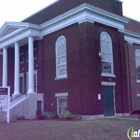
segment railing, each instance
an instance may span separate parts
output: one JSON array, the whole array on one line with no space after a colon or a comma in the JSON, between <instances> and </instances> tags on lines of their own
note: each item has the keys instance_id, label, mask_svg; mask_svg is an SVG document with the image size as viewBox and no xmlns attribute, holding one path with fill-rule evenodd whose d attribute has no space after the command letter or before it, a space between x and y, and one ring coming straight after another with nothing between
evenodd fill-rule
<instances>
[{"instance_id":1,"label":"railing","mask_svg":"<svg viewBox=\"0 0 140 140\"><path fill-rule=\"evenodd\" d=\"M13 98L12 97L11 95L11 101L9 102L11 102L16 99L22 95L24 94L21 94ZM34 89L35 87L37 92L37 88L40 86L34 86ZM25 94L27 98L27 90L26 90L24 96Z\"/></svg>"},{"instance_id":2,"label":"railing","mask_svg":"<svg viewBox=\"0 0 140 140\"><path fill-rule=\"evenodd\" d=\"M27 92L24 93L26 94L21 94L13 98L12 99L12 95L11 98L10 102L11 102L19 97L23 95L26 95L27 98Z\"/></svg>"}]
</instances>

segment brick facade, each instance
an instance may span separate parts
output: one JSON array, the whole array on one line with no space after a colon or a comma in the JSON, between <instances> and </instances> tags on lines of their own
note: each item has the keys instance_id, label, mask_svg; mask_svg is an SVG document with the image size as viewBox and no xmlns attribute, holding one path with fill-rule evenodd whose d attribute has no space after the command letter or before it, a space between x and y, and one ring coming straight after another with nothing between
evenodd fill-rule
<instances>
[{"instance_id":1,"label":"brick facade","mask_svg":"<svg viewBox=\"0 0 140 140\"><path fill-rule=\"evenodd\" d=\"M115 26L116 25L112 26L107 24L86 20L88 21L76 22L68 26L44 35L36 39L38 37L34 37L34 48L37 48L37 59L34 60L34 68L37 72L37 93L44 93L44 111L57 112L57 97L55 97L56 93L68 93L68 110L73 114L77 113L83 115L100 115L104 114L103 95L103 83L113 83L113 90L115 102L115 110L114 110L116 114L128 113L138 108L137 103L137 94L139 94L140 83L136 83L136 79L135 50L140 48L140 46L138 43L134 43L130 44L126 41L125 34ZM102 9L118 15L123 21L122 8L122 3L118 1L112 0L76 0L78 1L72 0L67 1L65 0L60 0L55 3L23 21L39 25L84 3L90 4ZM110 35L112 42L113 55L114 69L114 77L106 76L101 76L101 59L98 55L99 51L101 51L100 44L100 36L103 31L108 33ZM66 39L67 65L67 78L63 79L56 79L56 56L55 47L56 41L62 34ZM14 91L14 47L8 47L8 86L11 86L11 95ZM27 83L28 63L27 59L28 46L28 42L26 38L27 43L20 46L20 53L24 53L24 62L20 66L20 74L24 74L24 93L28 92L27 91ZM140 23L130 20L128 24L125 25L125 29L134 32L140 33L139 27ZM0 55L0 67L2 67L2 58ZM2 78L2 70L0 70L0 78ZM99 94L101 95L101 100L97 99Z\"/></svg>"},{"instance_id":2,"label":"brick facade","mask_svg":"<svg viewBox=\"0 0 140 140\"><path fill-rule=\"evenodd\" d=\"M57 107L55 93L61 93L68 92L69 96L68 97L68 109L73 113L84 114L88 115L95 114L103 114L103 101L97 99L98 93L102 93L102 88L101 81L108 81L108 77L101 77L101 60L98 56L98 52L100 51L100 32L104 31L108 32L112 38L113 45L114 65L114 72L116 76L115 78L111 78L111 81L116 83L115 89L116 111L118 113L124 113L128 112L127 80L126 70L127 69L123 67L126 65L124 43L124 36L120 33L114 28L113 28L96 23L94 24L86 22L81 24L74 24L68 27L43 37L43 40L39 40L38 53L38 60L39 64L38 75L39 80L42 84L42 90L44 94L44 98L45 102L44 106L46 111L56 111ZM66 36L67 48L67 55L68 75L68 79L55 80L56 75L55 44L57 38L62 35ZM41 84L38 85L41 86ZM50 105L53 104L53 106Z\"/></svg>"}]
</instances>

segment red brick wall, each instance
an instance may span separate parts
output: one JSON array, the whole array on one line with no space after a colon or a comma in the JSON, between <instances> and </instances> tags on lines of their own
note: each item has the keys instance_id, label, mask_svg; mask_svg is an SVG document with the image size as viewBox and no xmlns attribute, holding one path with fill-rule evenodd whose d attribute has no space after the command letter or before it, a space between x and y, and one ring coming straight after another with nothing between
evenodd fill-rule
<instances>
[{"instance_id":1,"label":"red brick wall","mask_svg":"<svg viewBox=\"0 0 140 140\"><path fill-rule=\"evenodd\" d=\"M43 60L41 68L43 73L44 92L45 108L46 111L56 111L56 102L55 93L59 93L68 92L68 108L72 113L87 114L103 114L103 101L97 99L99 93L103 94L102 93L102 88L101 81L108 81L108 77L101 77L101 61L99 57L98 58L98 53L100 49L100 34L103 30L109 33L112 39L113 44L114 64L114 72L116 76L115 78L111 78L111 82L116 82L115 91L116 109L117 113L124 113L128 112L128 97L127 92L128 94L127 79L126 60L125 55L124 36L115 29L110 27L95 23L94 24L88 23L84 23L79 25L75 24L46 36L40 42L39 50L40 50L39 54L43 57L39 58ZM68 78L60 80L55 80L56 73L55 66L55 43L57 39L60 35L64 35L66 37L67 45L67 58L68 74ZM53 102L54 106L50 106Z\"/></svg>"},{"instance_id":2,"label":"red brick wall","mask_svg":"<svg viewBox=\"0 0 140 140\"><path fill-rule=\"evenodd\" d=\"M96 96L94 95L96 97L95 102L97 102L99 108L100 110L101 113L103 109L102 106L102 101L98 101L97 99L97 95L98 93L102 93L102 90L101 81L108 81L108 77L101 77L101 61L98 56L98 53L100 49L100 33L103 31L105 31L109 33L112 39L113 50L114 68L114 73L116 76L115 78L111 78L112 83L113 82L116 82L115 91L116 109L117 113L121 113L128 112L128 97L127 93L128 93L127 83L126 64L124 40L124 36L115 29L96 23L94 25L94 32L93 30L94 36L94 47L92 44L92 40L91 42L92 52L90 47L90 54L93 55L94 53L94 58L91 59L93 61L88 61L91 62L92 67L92 71L91 74L93 78L89 81L92 81L94 80L94 84L91 82L94 86L91 85L92 88L93 86L93 91L96 87ZM93 62L96 64L92 64L94 59L95 61ZM94 73L94 77L92 74ZM88 35L90 36L89 33ZM94 71L93 70L94 68Z\"/></svg>"},{"instance_id":3,"label":"red brick wall","mask_svg":"<svg viewBox=\"0 0 140 140\"><path fill-rule=\"evenodd\" d=\"M135 57L135 53L136 49L140 49L140 45L136 44L127 44L126 42L126 44L128 51L128 58L129 66L128 64L129 68L129 72L130 84L130 93L129 97L130 95L130 101L131 99L130 104L131 110L129 111L132 111L138 109L138 105L137 94L140 94L140 83L137 83L136 80L137 80L136 77L136 68Z\"/></svg>"}]
</instances>

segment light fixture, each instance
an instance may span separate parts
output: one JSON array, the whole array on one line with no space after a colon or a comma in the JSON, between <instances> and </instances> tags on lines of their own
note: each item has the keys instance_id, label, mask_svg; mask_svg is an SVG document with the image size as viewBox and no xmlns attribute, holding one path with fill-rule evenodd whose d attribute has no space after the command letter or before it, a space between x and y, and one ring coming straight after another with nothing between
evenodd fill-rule
<instances>
[{"instance_id":1,"label":"light fixture","mask_svg":"<svg viewBox=\"0 0 140 140\"><path fill-rule=\"evenodd\" d=\"M101 57L101 52L99 50L98 56Z\"/></svg>"}]
</instances>

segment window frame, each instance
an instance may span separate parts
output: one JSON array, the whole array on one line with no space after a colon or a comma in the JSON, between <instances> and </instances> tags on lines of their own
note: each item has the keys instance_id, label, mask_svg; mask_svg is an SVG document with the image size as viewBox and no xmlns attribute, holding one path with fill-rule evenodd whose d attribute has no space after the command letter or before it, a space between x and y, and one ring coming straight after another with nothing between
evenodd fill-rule
<instances>
[{"instance_id":1,"label":"window frame","mask_svg":"<svg viewBox=\"0 0 140 140\"><path fill-rule=\"evenodd\" d=\"M36 81L35 80L35 77L34 80L34 92L37 93L38 88L37 84L38 84L37 78L38 74L37 76L37 70L34 70L34 76L36 76ZM29 72L26 72L26 89L28 92L29 86ZM36 86L35 83L36 82Z\"/></svg>"},{"instance_id":2,"label":"window frame","mask_svg":"<svg viewBox=\"0 0 140 140\"><path fill-rule=\"evenodd\" d=\"M101 57L101 76L110 77L116 77L114 74L114 69L113 54L113 49L111 36L106 32L104 30L102 33L101 31L100 38L100 43ZM111 68L110 69L111 72L110 72L106 73L108 72L103 72L103 67L102 69L103 63L109 63ZM105 42L108 43L109 47L110 45L109 51L103 50L103 45ZM103 60L103 55L108 55L109 56L109 60ZM103 40L103 36L104 36L108 39L107 40Z\"/></svg>"},{"instance_id":3,"label":"window frame","mask_svg":"<svg viewBox=\"0 0 140 140\"><path fill-rule=\"evenodd\" d=\"M33 51L34 54L36 52L36 56L34 55L34 60L37 60L38 55L37 54L37 47L35 47ZM28 51L26 51L26 62L28 62Z\"/></svg>"},{"instance_id":4,"label":"window frame","mask_svg":"<svg viewBox=\"0 0 140 140\"><path fill-rule=\"evenodd\" d=\"M57 114L58 116L61 112L60 113L60 108L66 108L67 111L68 109L68 93L56 93L55 96L57 99ZM66 105L64 106L59 106L59 99L61 98L66 98Z\"/></svg>"},{"instance_id":5,"label":"window frame","mask_svg":"<svg viewBox=\"0 0 140 140\"><path fill-rule=\"evenodd\" d=\"M67 77L67 51L66 38L62 35L58 37L55 44L55 49L56 63L56 76L55 80L62 79L66 79ZM59 51L58 47L60 47L60 46L59 42L62 41L65 43L60 45L64 45L64 50L65 48L64 52L65 53L59 56L58 53L58 49ZM59 68L64 66L65 68L65 72L66 70L65 74L59 75ZM63 60L64 58L63 62L65 60L65 62L60 63L62 64L58 64L58 61L60 60L57 60L62 58Z\"/></svg>"},{"instance_id":6,"label":"window frame","mask_svg":"<svg viewBox=\"0 0 140 140\"><path fill-rule=\"evenodd\" d=\"M23 78L23 82L21 86L22 86L23 92L22 90L23 93L20 92L20 94L25 94L24 91L24 73L20 73L19 77L19 81L20 83L20 78L22 77ZM19 91L21 87L20 86L21 82L20 84L19 82Z\"/></svg>"},{"instance_id":7,"label":"window frame","mask_svg":"<svg viewBox=\"0 0 140 140\"><path fill-rule=\"evenodd\" d=\"M139 76L137 75L140 74L140 72L138 72L138 69L140 69L140 63L138 66L137 63L138 58L139 60L139 64L140 62L140 49L136 49L135 52L135 59L136 73L136 82L139 83L140 83L140 78L138 79ZM139 53L139 54L138 55L138 53Z\"/></svg>"},{"instance_id":8,"label":"window frame","mask_svg":"<svg viewBox=\"0 0 140 140\"><path fill-rule=\"evenodd\" d=\"M20 53L19 60L20 61L20 64L23 64L24 63L24 52ZM23 56L23 58L21 59L21 56ZM23 60L22 59L23 59ZM22 60L22 61L21 60Z\"/></svg>"}]
</instances>

